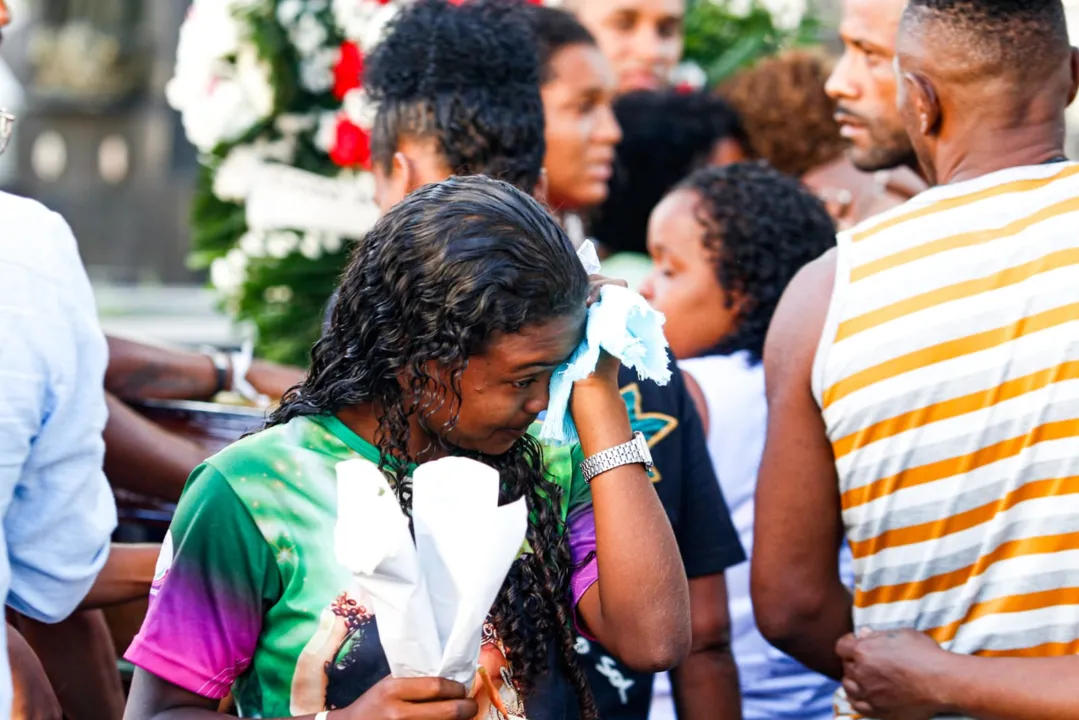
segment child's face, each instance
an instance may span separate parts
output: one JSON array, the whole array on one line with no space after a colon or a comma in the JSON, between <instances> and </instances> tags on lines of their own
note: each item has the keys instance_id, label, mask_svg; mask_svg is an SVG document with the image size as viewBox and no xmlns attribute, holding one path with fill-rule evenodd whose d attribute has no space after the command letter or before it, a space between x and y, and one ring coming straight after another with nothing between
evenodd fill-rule
<instances>
[{"instance_id":1,"label":"child's face","mask_svg":"<svg viewBox=\"0 0 1079 720\"><path fill-rule=\"evenodd\" d=\"M704 229L697 219L699 199L694 191L678 190L666 197L654 211L650 220L648 234L648 248L654 263L654 268L641 287L641 292L655 308L666 315L665 333L675 356L680 359L695 357L704 353L735 331L737 318L737 302L728 303L728 295L719 282L715 268L717 260L704 244Z\"/></svg>"}]
</instances>

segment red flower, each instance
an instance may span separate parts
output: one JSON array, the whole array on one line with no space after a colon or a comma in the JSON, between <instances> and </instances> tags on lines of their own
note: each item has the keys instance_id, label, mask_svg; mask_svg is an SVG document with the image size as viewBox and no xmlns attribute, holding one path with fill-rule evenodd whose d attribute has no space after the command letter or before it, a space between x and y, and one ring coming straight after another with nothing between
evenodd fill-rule
<instances>
[{"instance_id":1,"label":"red flower","mask_svg":"<svg viewBox=\"0 0 1079 720\"><path fill-rule=\"evenodd\" d=\"M333 94L339 100L343 100L348 92L362 86L362 77L364 70L364 60L362 52L358 45L352 42L345 41L340 48L340 57L333 71L334 75Z\"/></svg>"},{"instance_id":2,"label":"red flower","mask_svg":"<svg viewBox=\"0 0 1079 720\"><path fill-rule=\"evenodd\" d=\"M346 117L341 116L336 127L334 147L330 150L330 156L334 163L343 167L357 167L368 168L371 160L370 134L362 128L350 122Z\"/></svg>"}]
</instances>

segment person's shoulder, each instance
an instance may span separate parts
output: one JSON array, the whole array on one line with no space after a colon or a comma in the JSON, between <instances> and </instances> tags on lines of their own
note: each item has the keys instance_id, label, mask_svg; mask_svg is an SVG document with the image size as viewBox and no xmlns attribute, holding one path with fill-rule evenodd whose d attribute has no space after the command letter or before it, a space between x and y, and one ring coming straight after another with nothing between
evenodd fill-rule
<instances>
[{"instance_id":1,"label":"person's shoulder","mask_svg":"<svg viewBox=\"0 0 1079 720\"><path fill-rule=\"evenodd\" d=\"M206 465L213 468L231 483L242 482L247 478L272 479L288 482L310 470L308 454L317 453L325 449L327 441L323 436L334 439L312 420L306 417L297 417L287 423L266 428L250 434L231 444L208 459ZM346 452L342 451L340 459L344 459Z\"/></svg>"},{"instance_id":2,"label":"person's shoulder","mask_svg":"<svg viewBox=\"0 0 1079 720\"><path fill-rule=\"evenodd\" d=\"M796 377L811 377L813 363L825 331L836 282L837 248L832 248L819 258L802 268L791 281L779 302L767 335L764 352L765 377L769 387L778 381Z\"/></svg>"},{"instance_id":3,"label":"person's shoulder","mask_svg":"<svg viewBox=\"0 0 1079 720\"><path fill-rule=\"evenodd\" d=\"M73 268L82 268L78 256L78 249L73 236L65 221L57 214L36 201L7 193L0 192L0 217L3 223L3 241L0 241L0 260L6 267L6 272L23 271L43 280L66 281Z\"/></svg>"},{"instance_id":4,"label":"person's shoulder","mask_svg":"<svg viewBox=\"0 0 1079 720\"><path fill-rule=\"evenodd\" d=\"M4 223L19 223L29 221L49 221L54 213L39 202L31 199L5 192L0 192L0 210L4 215Z\"/></svg>"}]
</instances>

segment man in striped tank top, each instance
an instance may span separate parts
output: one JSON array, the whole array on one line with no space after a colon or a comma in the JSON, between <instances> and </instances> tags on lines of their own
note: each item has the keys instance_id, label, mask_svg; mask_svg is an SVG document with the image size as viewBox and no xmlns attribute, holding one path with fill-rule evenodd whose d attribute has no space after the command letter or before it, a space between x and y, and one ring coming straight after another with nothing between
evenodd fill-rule
<instances>
[{"instance_id":1,"label":"man in striped tank top","mask_svg":"<svg viewBox=\"0 0 1079 720\"><path fill-rule=\"evenodd\" d=\"M900 113L925 176L935 188L839 237L837 250L806 268L792 283L774 318L765 353L770 428L758 486L753 591L758 626L769 640L810 667L844 681L836 702L837 717L918 720L936 717L1036 720L1079 718L1079 214L1079 166L1063 158L1064 112L1079 84L1079 56L1069 46L1061 0L911 0L900 25L895 66ZM838 580L834 561L844 533L854 551L856 583L853 598Z\"/></svg>"}]
</instances>

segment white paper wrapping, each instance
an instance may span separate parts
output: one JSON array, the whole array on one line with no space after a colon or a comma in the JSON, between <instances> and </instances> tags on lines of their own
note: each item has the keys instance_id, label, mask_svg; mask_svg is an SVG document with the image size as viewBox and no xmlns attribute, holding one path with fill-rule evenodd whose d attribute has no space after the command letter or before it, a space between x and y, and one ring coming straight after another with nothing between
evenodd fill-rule
<instances>
[{"instance_id":1,"label":"white paper wrapping","mask_svg":"<svg viewBox=\"0 0 1079 720\"><path fill-rule=\"evenodd\" d=\"M527 507L523 499L502 507L498 506L499 475L495 469L467 458L447 458L420 466L413 475L413 516L415 544L409 532L408 523L386 479L374 464L360 458L338 464L338 518L334 536L337 560L352 572L361 588L370 596L384 650L394 677L446 677L470 687L478 664L483 626L508 572L522 547L527 526Z\"/></svg>"}]
</instances>

